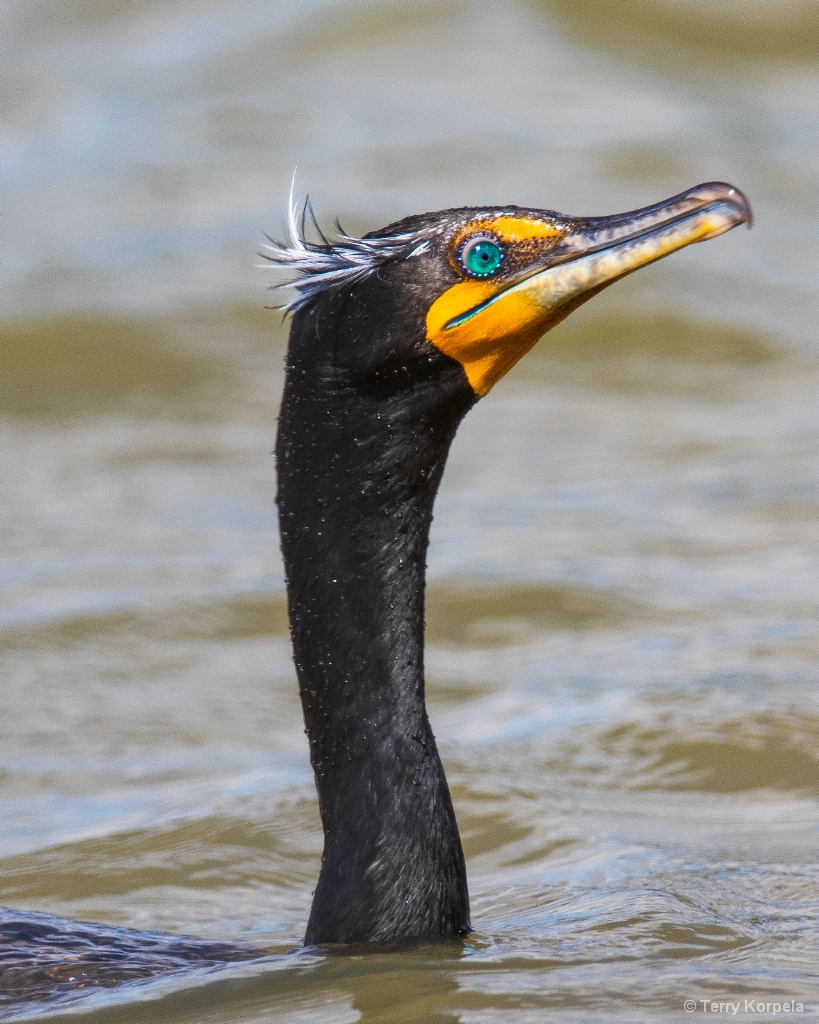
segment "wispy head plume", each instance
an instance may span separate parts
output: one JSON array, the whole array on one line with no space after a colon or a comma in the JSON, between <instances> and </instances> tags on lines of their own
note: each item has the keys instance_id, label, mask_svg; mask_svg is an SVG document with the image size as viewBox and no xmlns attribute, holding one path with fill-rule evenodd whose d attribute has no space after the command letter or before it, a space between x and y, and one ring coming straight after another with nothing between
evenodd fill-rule
<instances>
[{"instance_id":1,"label":"wispy head plume","mask_svg":"<svg viewBox=\"0 0 819 1024\"><path fill-rule=\"evenodd\" d=\"M270 287L275 289L292 288L297 293L280 307L287 313L303 307L316 295L328 288L351 285L372 273L385 263L414 256L426 250L428 244L410 233L374 238L357 238L346 234L336 220L336 237L328 239L318 225L309 196L301 204L294 199L293 185L291 185L288 214L287 236L282 243L266 235L268 243L262 247L260 255L270 263L295 275ZM308 220L321 241L311 241L305 236Z\"/></svg>"}]
</instances>

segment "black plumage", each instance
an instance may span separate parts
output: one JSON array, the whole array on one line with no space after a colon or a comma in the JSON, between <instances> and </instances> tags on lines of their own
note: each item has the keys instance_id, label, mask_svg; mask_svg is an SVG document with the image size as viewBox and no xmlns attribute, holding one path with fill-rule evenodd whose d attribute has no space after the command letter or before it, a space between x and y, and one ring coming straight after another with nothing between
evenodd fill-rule
<instances>
[{"instance_id":1,"label":"black plumage","mask_svg":"<svg viewBox=\"0 0 819 1024\"><path fill-rule=\"evenodd\" d=\"M331 289L294 314L278 434L279 516L294 651L326 839L322 868L305 941L344 942L461 934L470 927L465 867L451 800L424 704L423 641L424 568L433 503L451 440L462 417L476 399L461 366L423 340L423 291L401 287L409 266L395 263L350 289Z\"/></svg>"}]
</instances>

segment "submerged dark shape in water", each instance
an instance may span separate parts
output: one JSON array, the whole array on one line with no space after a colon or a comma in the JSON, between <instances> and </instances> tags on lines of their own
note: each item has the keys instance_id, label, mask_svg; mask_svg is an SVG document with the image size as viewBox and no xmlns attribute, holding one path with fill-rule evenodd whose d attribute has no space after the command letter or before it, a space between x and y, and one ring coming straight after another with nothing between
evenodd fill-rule
<instances>
[{"instance_id":1,"label":"submerged dark shape in water","mask_svg":"<svg viewBox=\"0 0 819 1024\"><path fill-rule=\"evenodd\" d=\"M278 437L279 511L293 646L325 837L321 871L304 940L310 945L457 938L470 930L466 869L452 803L424 703L423 642L425 563L433 505L452 439L463 416L541 336L604 286L686 245L714 237L752 219L745 196L727 183L706 183L651 207L611 217L572 218L550 211L514 207L462 208L411 217L364 237L308 242L304 236L305 211L291 210L290 239L266 248L271 262L295 274L292 324ZM114 984L198 964L229 963L265 954L247 947L154 935L8 912L0 918L0 967L29 998L58 997L67 987Z\"/></svg>"},{"instance_id":2,"label":"submerged dark shape in water","mask_svg":"<svg viewBox=\"0 0 819 1024\"><path fill-rule=\"evenodd\" d=\"M162 974L211 968L233 962L244 962L265 957L265 952L249 944L209 941L69 920L51 915L21 912L0 908L0 1017L16 1008L38 1002L58 1003L75 999L78 993L140 981Z\"/></svg>"}]
</instances>

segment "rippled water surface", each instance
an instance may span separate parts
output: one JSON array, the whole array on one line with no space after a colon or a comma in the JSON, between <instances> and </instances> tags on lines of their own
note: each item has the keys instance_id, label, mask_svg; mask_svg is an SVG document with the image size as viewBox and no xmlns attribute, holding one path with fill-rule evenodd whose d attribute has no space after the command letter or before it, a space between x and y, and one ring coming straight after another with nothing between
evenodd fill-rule
<instances>
[{"instance_id":1,"label":"rippled water surface","mask_svg":"<svg viewBox=\"0 0 819 1024\"><path fill-rule=\"evenodd\" d=\"M0 341L0 904L18 910L262 946L262 960L132 980L109 990L69 981L27 989L3 977L0 1014L108 1022L453 1022L807 1020L818 1013L819 515L819 169L815 3L519 0L399 4L381 0L130 0L6 0L0 8L4 191ZM279 232L294 165L323 222L365 231L411 213L453 205L512 202L582 214L615 212L658 200L705 179L731 180L750 194L757 226L687 250L606 291L549 336L469 415L456 441L437 507L430 556L428 698L466 845L476 932L466 944L340 956L298 951L319 862L320 830L289 648L274 511L273 441L286 331L253 264L262 229ZM801 1003L790 1015L764 1003Z\"/></svg>"}]
</instances>

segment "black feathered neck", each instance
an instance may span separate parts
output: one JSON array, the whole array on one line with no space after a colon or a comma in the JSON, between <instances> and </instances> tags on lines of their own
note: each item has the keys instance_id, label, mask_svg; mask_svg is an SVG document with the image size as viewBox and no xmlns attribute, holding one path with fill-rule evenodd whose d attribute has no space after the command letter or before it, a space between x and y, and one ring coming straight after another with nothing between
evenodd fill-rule
<instances>
[{"instance_id":1,"label":"black feathered neck","mask_svg":"<svg viewBox=\"0 0 819 1024\"><path fill-rule=\"evenodd\" d=\"M425 343L412 307L387 303L389 284L376 278L362 282L348 294L325 292L293 317L277 447L279 482L278 501L293 646L325 836L322 866L306 935L308 944L457 936L469 929L469 916L465 866L451 800L424 703L423 631L425 562L433 504L449 447L460 420L475 399L460 366Z\"/></svg>"}]
</instances>

